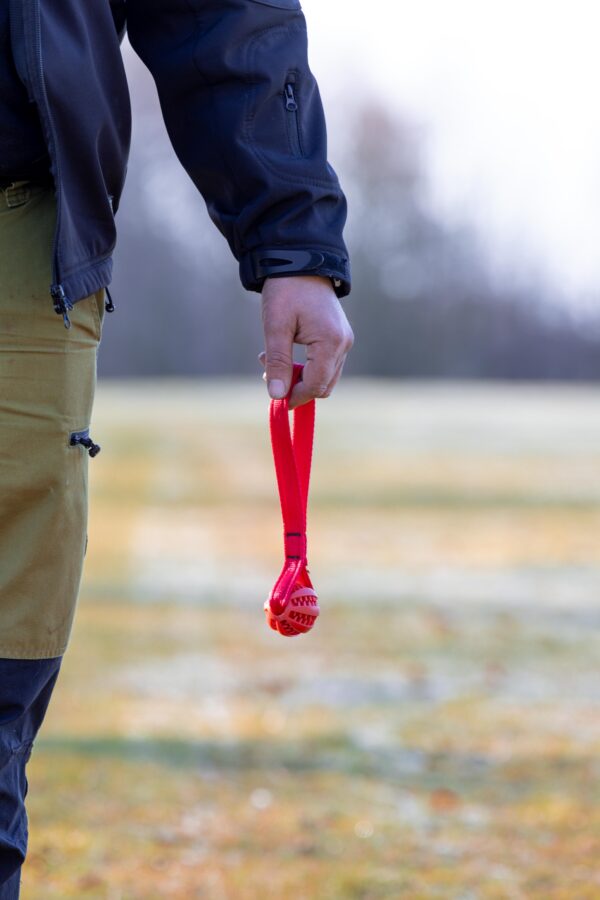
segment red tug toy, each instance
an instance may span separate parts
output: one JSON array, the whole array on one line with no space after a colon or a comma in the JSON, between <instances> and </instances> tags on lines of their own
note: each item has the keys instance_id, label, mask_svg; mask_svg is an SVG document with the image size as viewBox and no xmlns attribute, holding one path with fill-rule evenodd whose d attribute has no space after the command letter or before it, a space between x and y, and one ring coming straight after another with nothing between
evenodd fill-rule
<instances>
[{"instance_id":1,"label":"red tug toy","mask_svg":"<svg viewBox=\"0 0 600 900\"><path fill-rule=\"evenodd\" d=\"M293 431L290 430L288 401L293 387L301 379L303 366L295 363L290 390L285 398L270 402L270 432L283 520L285 561L281 572L264 606L268 625L284 636L294 636L308 632L313 626L319 614L318 598L310 579L307 566L306 516L314 434L315 404L314 400L293 409Z\"/></svg>"}]
</instances>

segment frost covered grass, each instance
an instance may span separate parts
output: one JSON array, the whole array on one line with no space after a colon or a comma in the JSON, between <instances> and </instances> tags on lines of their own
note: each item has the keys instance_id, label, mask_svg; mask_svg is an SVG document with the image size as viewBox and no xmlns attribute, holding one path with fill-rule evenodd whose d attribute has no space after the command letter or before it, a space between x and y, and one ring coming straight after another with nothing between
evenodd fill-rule
<instances>
[{"instance_id":1,"label":"frost covered grass","mask_svg":"<svg viewBox=\"0 0 600 900\"><path fill-rule=\"evenodd\" d=\"M600 392L590 388L347 383L318 409L308 558L323 610L313 634L287 640L267 630L261 605L281 565L280 530L262 386L230 382L101 384L93 432L104 451L92 462L92 517L84 583L74 633L43 731L29 765L30 856L23 873L24 897L152 900L164 897L299 900L406 898L592 900L600 896L600 816L599 795Z\"/></svg>"}]
</instances>

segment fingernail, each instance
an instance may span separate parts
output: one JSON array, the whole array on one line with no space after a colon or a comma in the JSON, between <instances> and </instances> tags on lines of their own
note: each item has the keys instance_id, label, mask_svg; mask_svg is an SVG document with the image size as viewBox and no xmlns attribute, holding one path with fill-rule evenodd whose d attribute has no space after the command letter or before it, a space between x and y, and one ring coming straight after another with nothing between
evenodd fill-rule
<instances>
[{"instance_id":1,"label":"fingernail","mask_svg":"<svg viewBox=\"0 0 600 900\"><path fill-rule=\"evenodd\" d=\"M274 379L268 382L268 391L271 398L276 399L281 399L286 395L285 386L282 380Z\"/></svg>"}]
</instances>

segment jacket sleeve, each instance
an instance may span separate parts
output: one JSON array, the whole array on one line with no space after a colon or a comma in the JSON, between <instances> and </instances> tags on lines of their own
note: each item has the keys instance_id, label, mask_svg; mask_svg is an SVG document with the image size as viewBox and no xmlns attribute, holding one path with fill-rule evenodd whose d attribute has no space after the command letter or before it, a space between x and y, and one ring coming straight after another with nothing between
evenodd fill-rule
<instances>
[{"instance_id":1,"label":"jacket sleeve","mask_svg":"<svg viewBox=\"0 0 600 900\"><path fill-rule=\"evenodd\" d=\"M241 281L248 290L260 291L266 277L296 274L319 274L331 277L339 298L350 292L350 268L343 232L346 216L346 201L335 172L327 160L326 125L318 86L308 64L306 23L298 0L126 0L129 40L155 79L167 131L178 158L205 199L211 219L227 239L240 268Z\"/></svg>"}]
</instances>

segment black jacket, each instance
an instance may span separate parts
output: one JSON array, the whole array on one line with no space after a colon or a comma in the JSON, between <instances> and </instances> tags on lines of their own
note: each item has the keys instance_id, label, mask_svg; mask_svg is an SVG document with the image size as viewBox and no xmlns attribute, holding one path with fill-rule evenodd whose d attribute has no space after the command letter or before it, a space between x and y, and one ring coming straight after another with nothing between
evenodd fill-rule
<instances>
[{"instance_id":1,"label":"black jacket","mask_svg":"<svg viewBox=\"0 0 600 900\"><path fill-rule=\"evenodd\" d=\"M132 45L150 70L156 82L165 123L176 154L205 199L211 219L227 239L240 268L241 281L247 289L260 291L266 276L303 273L330 275L340 298L350 291L349 261L342 235L347 206L336 175L327 161L325 121L317 84L308 66L306 24L298 0L10 0L12 46L17 70L40 114L56 188L57 214L51 291L56 311L66 316L69 305L110 283L116 233L114 219L125 180L131 125L128 88L119 45L126 28Z\"/></svg>"}]
</instances>

